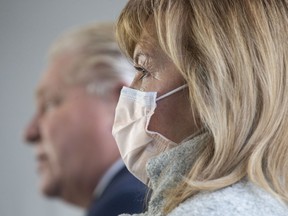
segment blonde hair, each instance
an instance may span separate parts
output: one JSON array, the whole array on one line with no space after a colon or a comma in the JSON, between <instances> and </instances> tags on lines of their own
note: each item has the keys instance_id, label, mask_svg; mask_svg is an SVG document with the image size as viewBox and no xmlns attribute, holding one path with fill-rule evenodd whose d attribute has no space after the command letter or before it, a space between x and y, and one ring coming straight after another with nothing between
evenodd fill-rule
<instances>
[{"instance_id":1,"label":"blonde hair","mask_svg":"<svg viewBox=\"0 0 288 216\"><path fill-rule=\"evenodd\" d=\"M106 22L102 23L95 23L75 28L65 32L59 36L52 45L49 51L49 57L51 62L60 55L67 53L71 53L75 55L75 59L70 67L71 70L64 75L64 81L70 84L87 84L88 90L95 93L104 93L108 88L113 87L116 83L121 82L124 84L129 84L132 80L134 76L134 69L132 66L122 54L115 39L114 23L110 22Z\"/></svg>"},{"instance_id":2,"label":"blonde hair","mask_svg":"<svg viewBox=\"0 0 288 216\"><path fill-rule=\"evenodd\" d=\"M117 26L117 35L119 44L128 57L132 58L135 46L139 42L146 23L151 20L155 26L158 41L161 48L171 59L186 80L189 88L191 106L196 112L209 135L209 139L203 140L203 150L198 156L195 163L181 184L167 195L165 211L168 212L189 197L203 190L216 190L237 182L245 177L283 201L288 203L288 50L288 8L286 0L153 0L130 0L120 15Z\"/></svg>"}]
</instances>

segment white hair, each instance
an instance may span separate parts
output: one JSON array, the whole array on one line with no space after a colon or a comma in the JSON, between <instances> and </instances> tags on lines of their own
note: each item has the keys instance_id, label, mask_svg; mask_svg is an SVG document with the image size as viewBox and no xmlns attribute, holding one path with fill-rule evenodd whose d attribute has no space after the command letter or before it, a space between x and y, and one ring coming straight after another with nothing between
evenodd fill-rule
<instances>
[{"instance_id":1,"label":"white hair","mask_svg":"<svg viewBox=\"0 0 288 216\"><path fill-rule=\"evenodd\" d=\"M75 60L70 67L69 73L64 75L65 82L72 84L82 84L87 85L87 91L102 94L117 83L121 82L127 85L132 81L135 72L130 62L122 54L115 40L114 33L114 23L108 22L110 23L102 23L94 24L74 29L63 34L54 42L49 51L49 57L51 61L61 55L67 53L71 53L75 56Z\"/></svg>"}]
</instances>

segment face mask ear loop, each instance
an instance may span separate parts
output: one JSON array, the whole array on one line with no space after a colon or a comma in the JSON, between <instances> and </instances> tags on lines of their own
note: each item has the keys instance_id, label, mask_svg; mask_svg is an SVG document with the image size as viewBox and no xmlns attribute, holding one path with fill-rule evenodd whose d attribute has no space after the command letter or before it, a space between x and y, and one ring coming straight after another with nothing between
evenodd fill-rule
<instances>
[{"instance_id":1,"label":"face mask ear loop","mask_svg":"<svg viewBox=\"0 0 288 216\"><path fill-rule=\"evenodd\" d=\"M156 101L158 101L175 93L189 86L187 85L189 84L185 84L181 86L165 94L160 96L161 97L156 98Z\"/></svg>"}]
</instances>

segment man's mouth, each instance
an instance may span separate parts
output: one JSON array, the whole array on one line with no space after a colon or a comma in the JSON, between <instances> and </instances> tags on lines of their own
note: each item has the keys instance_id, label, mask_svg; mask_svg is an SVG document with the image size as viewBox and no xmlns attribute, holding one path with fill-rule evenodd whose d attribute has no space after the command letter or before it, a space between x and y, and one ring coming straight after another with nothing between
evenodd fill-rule
<instances>
[{"instance_id":1,"label":"man's mouth","mask_svg":"<svg viewBox=\"0 0 288 216\"><path fill-rule=\"evenodd\" d=\"M43 154L39 154L41 155L37 155L36 159L37 161L37 173L41 174L43 171L44 170L46 169L48 161L48 159L47 155Z\"/></svg>"}]
</instances>

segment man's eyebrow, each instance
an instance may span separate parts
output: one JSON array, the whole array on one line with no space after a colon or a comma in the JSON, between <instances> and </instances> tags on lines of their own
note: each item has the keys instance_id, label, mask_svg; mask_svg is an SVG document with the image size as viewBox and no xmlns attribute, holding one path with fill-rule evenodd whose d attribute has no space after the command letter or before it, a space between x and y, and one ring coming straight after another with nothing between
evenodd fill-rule
<instances>
[{"instance_id":1,"label":"man's eyebrow","mask_svg":"<svg viewBox=\"0 0 288 216\"><path fill-rule=\"evenodd\" d=\"M47 96L47 89L44 87L38 87L36 90L35 96L38 100L38 98L43 98L46 94Z\"/></svg>"}]
</instances>

